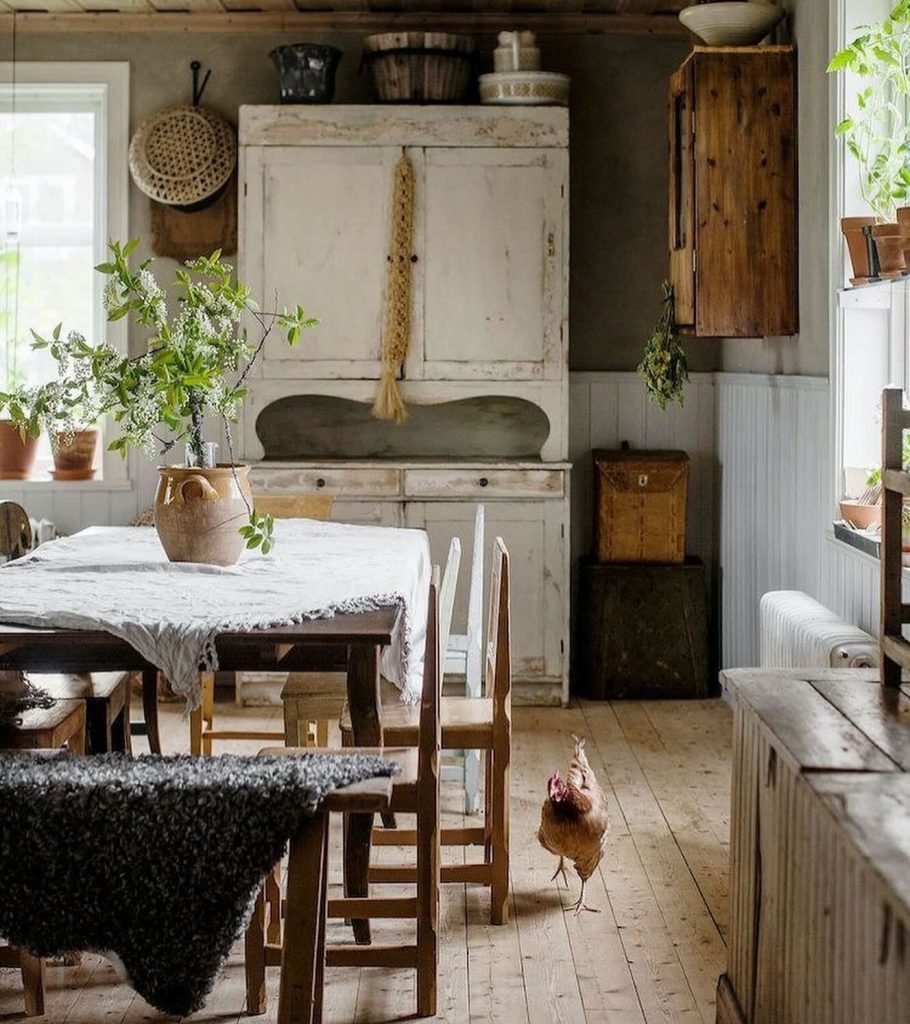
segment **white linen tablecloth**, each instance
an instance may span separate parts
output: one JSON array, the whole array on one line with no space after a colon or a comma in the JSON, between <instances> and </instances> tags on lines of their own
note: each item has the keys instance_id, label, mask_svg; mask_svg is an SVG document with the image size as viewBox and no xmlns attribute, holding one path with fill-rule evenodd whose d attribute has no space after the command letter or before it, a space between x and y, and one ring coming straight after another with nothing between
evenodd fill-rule
<instances>
[{"instance_id":1,"label":"white linen tablecloth","mask_svg":"<svg viewBox=\"0 0 910 1024\"><path fill-rule=\"evenodd\" d=\"M200 703L199 669L216 670L215 638L220 632L252 630L392 606L400 609L391 646L382 652L382 673L400 688L404 702L417 701L421 692L430 560L427 536L424 531L347 525L300 519L275 521L275 547L268 556L246 551L235 567L168 562L154 528L92 528L77 535L43 545L29 556L0 567L0 621L45 628L101 629L121 638L162 671L192 709Z\"/></svg>"}]
</instances>

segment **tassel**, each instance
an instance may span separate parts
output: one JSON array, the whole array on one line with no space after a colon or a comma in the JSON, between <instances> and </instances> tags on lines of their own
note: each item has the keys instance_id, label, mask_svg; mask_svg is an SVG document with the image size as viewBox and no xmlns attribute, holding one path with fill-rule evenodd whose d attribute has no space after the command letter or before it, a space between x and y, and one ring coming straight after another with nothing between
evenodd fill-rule
<instances>
[{"instance_id":1,"label":"tassel","mask_svg":"<svg viewBox=\"0 0 910 1024\"><path fill-rule=\"evenodd\" d=\"M400 424L407 418L408 413L403 401L396 377L392 370L386 369L383 373L377 392L372 411L375 418Z\"/></svg>"}]
</instances>

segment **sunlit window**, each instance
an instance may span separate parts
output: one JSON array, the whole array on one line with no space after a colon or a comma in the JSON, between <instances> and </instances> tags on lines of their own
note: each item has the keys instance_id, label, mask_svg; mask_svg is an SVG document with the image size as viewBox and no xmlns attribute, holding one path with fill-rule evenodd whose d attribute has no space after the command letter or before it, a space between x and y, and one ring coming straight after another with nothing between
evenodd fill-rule
<instances>
[{"instance_id":1,"label":"sunlit window","mask_svg":"<svg viewBox=\"0 0 910 1024\"><path fill-rule=\"evenodd\" d=\"M94 340L107 340L125 346L125 334L118 328L112 333L104 321L100 278L92 268L104 259L108 237L127 235L126 192L118 167L126 166L126 70L123 65L25 64L6 68L0 83L0 389L21 384L40 384L54 375L54 365L48 353L31 349L31 328L46 335L59 323ZM52 462L49 440L44 436L36 471L42 477Z\"/></svg>"}]
</instances>

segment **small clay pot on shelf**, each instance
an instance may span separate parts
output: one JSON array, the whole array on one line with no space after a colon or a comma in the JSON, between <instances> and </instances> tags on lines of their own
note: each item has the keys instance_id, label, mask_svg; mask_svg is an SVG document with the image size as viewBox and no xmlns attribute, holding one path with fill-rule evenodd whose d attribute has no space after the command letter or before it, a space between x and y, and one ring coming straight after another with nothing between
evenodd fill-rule
<instances>
[{"instance_id":1,"label":"small clay pot on shelf","mask_svg":"<svg viewBox=\"0 0 910 1024\"><path fill-rule=\"evenodd\" d=\"M905 240L902 235L900 225L895 223L873 225L872 230L880 268L880 275L884 278L897 278L902 276L907 268L904 256L904 244Z\"/></svg>"},{"instance_id":2,"label":"small clay pot on shelf","mask_svg":"<svg viewBox=\"0 0 910 1024\"><path fill-rule=\"evenodd\" d=\"M99 432L97 428L85 428L69 434L58 432L54 440L53 453L55 468L50 472L55 480L88 480L93 478L96 472L95 461Z\"/></svg>"},{"instance_id":3,"label":"small clay pot on shelf","mask_svg":"<svg viewBox=\"0 0 910 1024\"><path fill-rule=\"evenodd\" d=\"M37 452L38 438L27 437L23 439L18 427L11 420L0 420L0 479L11 480L25 480L31 475Z\"/></svg>"}]
</instances>

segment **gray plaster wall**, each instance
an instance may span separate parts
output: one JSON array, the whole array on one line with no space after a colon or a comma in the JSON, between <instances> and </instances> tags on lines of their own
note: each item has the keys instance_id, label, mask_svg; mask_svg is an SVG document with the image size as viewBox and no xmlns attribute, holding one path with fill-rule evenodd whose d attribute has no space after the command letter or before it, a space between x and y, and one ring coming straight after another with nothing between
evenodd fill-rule
<instances>
[{"instance_id":1,"label":"gray plaster wall","mask_svg":"<svg viewBox=\"0 0 910 1024\"><path fill-rule=\"evenodd\" d=\"M660 283L665 275L667 200L665 96L668 74L686 56L686 38L630 35L609 37L578 36L541 38L545 67L566 72L572 77L571 136L571 367L580 370L630 370L637 364L642 346L659 312ZM131 66L131 128L160 107L189 99L189 60L198 59L214 69L204 101L233 119L240 104L277 102L277 76L267 56L271 47L300 38L270 34L19 34L16 57L20 60L127 60ZM336 103L364 102L370 98L367 80L358 73L362 39L353 35L322 35L307 38L332 43L346 52L339 68ZM148 201L132 187L130 203L130 231L133 236L149 237ZM717 360L717 343L700 341L690 344L692 369L713 369ZM12 39L1 37L0 60L12 59Z\"/></svg>"}]
</instances>

